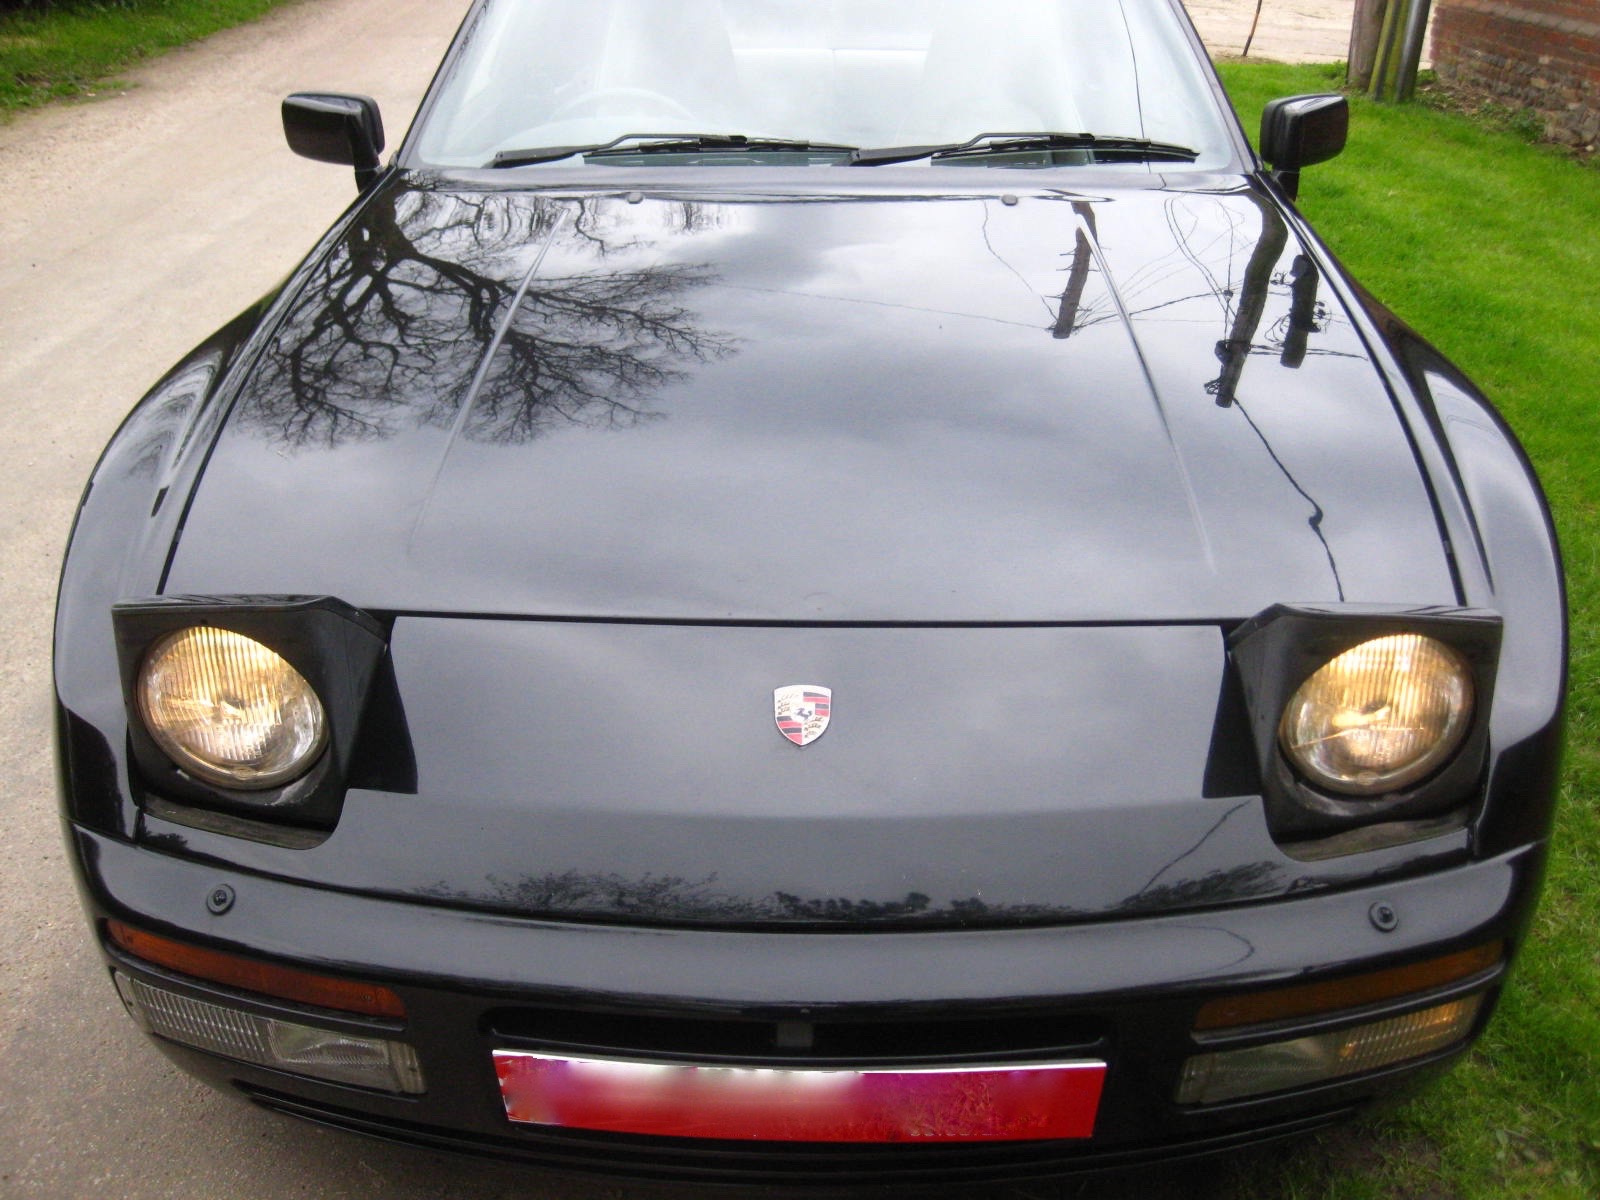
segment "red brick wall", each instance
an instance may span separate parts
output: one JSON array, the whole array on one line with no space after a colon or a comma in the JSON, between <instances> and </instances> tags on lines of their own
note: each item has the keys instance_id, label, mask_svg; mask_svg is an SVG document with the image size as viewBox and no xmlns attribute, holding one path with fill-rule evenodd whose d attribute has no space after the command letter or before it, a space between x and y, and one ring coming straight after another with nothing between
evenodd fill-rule
<instances>
[{"instance_id":1,"label":"red brick wall","mask_svg":"<svg viewBox=\"0 0 1600 1200\"><path fill-rule=\"evenodd\" d=\"M1534 109L1545 121L1547 137L1587 147L1600 141L1600 0L1437 0L1432 29L1432 60L1441 80L1487 93L1508 106Z\"/></svg>"}]
</instances>

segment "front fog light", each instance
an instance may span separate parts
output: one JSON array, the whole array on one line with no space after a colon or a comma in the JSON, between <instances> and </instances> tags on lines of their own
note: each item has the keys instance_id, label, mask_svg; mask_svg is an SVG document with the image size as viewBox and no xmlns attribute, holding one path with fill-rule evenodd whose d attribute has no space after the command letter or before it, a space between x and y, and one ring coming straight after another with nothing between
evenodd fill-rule
<instances>
[{"instance_id":1,"label":"front fog light","mask_svg":"<svg viewBox=\"0 0 1600 1200\"><path fill-rule=\"evenodd\" d=\"M147 654L138 676L137 695L142 721L159 746L179 767L205 782L234 789L260 789L278 786L305 774L320 755L328 736L323 704L307 680L274 650L251 638L219 627L195 626L167 635Z\"/></svg>"},{"instance_id":2,"label":"front fog light","mask_svg":"<svg viewBox=\"0 0 1600 1200\"><path fill-rule=\"evenodd\" d=\"M1247 1048L1207 1053L1191 1057L1184 1066L1176 1097L1178 1104L1210 1104L1310 1085L1374 1070L1439 1051L1467 1037L1481 1005L1482 995L1473 995L1424 1010L1355 1027Z\"/></svg>"},{"instance_id":3,"label":"front fog light","mask_svg":"<svg viewBox=\"0 0 1600 1200\"><path fill-rule=\"evenodd\" d=\"M263 1016L184 996L114 972L115 983L132 1018L148 1032L177 1043L235 1060L318 1079L396 1093L419 1094L425 1090L422 1072L413 1047L393 1040L329 1030Z\"/></svg>"},{"instance_id":4,"label":"front fog light","mask_svg":"<svg viewBox=\"0 0 1600 1200\"><path fill-rule=\"evenodd\" d=\"M1315 786L1357 796L1389 793L1421 780L1449 759L1465 738L1473 711L1472 670L1460 653L1437 639L1418 634L1394 634L1368 640L1334 657L1301 684L1283 711L1278 740L1291 763Z\"/></svg>"}]
</instances>

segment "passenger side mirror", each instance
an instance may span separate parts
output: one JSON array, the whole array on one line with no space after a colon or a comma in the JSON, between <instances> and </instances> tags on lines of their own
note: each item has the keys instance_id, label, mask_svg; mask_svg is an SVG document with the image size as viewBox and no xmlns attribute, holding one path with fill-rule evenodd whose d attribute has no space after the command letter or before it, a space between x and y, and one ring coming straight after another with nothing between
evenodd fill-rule
<instances>
[{"instance_id":1,"label":"passenger side mirror","mask_svg":"<svg viewBox=\"0 0 1600 1200\"><path fill-rule=\"evenodd\" d=\"M1297 195L1300 169L1330 159L1342 151L1347 141L1349 110L1347 98L1338 94L1313 94L1275 99L1268 103L1263 111L1260 138L1260 154L1273 168L1273 176L1291 199Z\"/></svg>"},{"instance_id":2,"label":"passenger side mirror","mask_svg":"<svg viewBox=\"0 0 1600 1200\"><path fill-rule=\"evenodd\" d=\"M295 93L283 100L282 117L286 139L294 153L318 161L347 165L354 168L358 187L365 189L379 174L381 153L385 140L381 116L377 103L369 97L334 93Z\"/></svg>"}]
</instances>

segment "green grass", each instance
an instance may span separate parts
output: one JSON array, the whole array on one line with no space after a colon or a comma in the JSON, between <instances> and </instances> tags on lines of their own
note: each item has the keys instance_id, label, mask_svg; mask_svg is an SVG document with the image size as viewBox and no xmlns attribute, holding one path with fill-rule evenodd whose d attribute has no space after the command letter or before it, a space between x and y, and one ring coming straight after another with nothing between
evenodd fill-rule
<instances>
[{"instance_id":1,"label":"green grass","mask_svg":"<svg viewBox=\"0 0 1600 1200\"><path fill-rule=\"evenodd\" d=\"M1507 131L1424 105L1384 106L1353 98L1350 145L1341 157L1305 172L1299 204L1354 276L1465 369L1499 406L1535 462L1552 504L1568 571L1573 640L1568 745L1554 849L1539 915L1501 1008L1482 1043L1449 1077L1391 1114L1281 1154L1231 1164L1239 1195L1343 1199L1544 1197L1595 1200L1600 1190L1600 679L1600 171ZM1247 129L1255 132L1262 104L1273 96L1338 89L1343 68L1232 63L1221 70Z\"/></svg>"},{"instance_id":2,"label":"green grass","mask_svg":"<svg viewBox=\"0 0 1600 1200\"><path fill-rule=\"evenodd\" d=\"M50 8L0 13L0 120L18 111L55 100L87 96L106 86L112 75L140 60L252 19L290 0L67 0Z\"/></svg>"}]
</instances>

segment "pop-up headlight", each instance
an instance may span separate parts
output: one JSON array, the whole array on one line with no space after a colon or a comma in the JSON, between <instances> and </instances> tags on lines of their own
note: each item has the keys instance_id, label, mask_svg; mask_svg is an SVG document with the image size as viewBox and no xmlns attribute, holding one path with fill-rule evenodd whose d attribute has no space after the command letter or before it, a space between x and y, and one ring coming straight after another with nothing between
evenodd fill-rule
<instances>
[{"instance_id":1,"label":"pop-up headlight","mask_svg":"<svg viewBox=\"0 0 1600 1200\"><path fill-rule=\"evenodd\" d=\"M272 597L178 597L115 606L113 616L129 716L129 743L150 806L173 804L258 822L326 829L337 820L368 696L385 651L384 627L372 617L332 598ZM235 822L225 831L251 834Z\"/></svg>"},{"instance_id":2,"label":"pop-up headlight","mask_svg":"<svg viewBox=\"0 0 1600 1200\"><path fill-rule=\"evenodd\" d=\"M1451 813L1466 815L1481 783L1501 628L1499 616L1478 610L1430 608L1402 611L1355 604L1273 607L1242 625L1229 639L1230 653L1244 692L1271 830L1281 843L1303 843L1386 822L1437 822Z\"/></svg>"}]
</instances>

